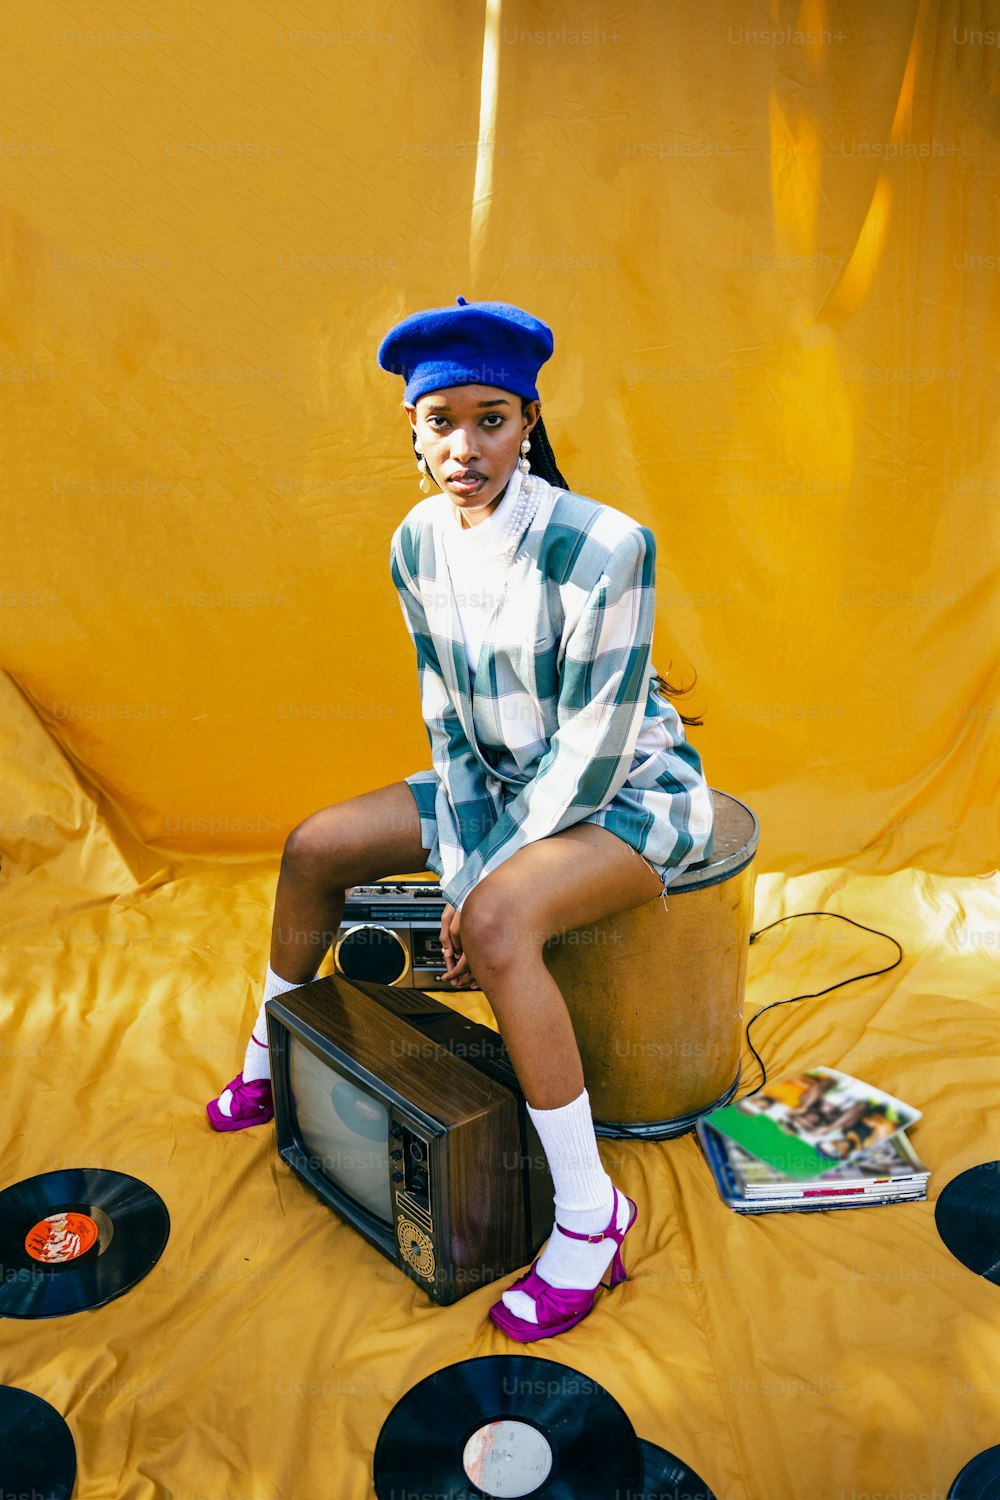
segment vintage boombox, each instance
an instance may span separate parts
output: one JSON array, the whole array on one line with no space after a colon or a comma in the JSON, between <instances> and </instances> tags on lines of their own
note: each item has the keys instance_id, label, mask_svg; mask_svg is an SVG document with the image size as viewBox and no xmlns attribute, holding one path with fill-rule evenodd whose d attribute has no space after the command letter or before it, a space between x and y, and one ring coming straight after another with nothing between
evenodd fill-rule
<instances>
[{"instance_id":1,"label":"vintage boombox","mask_svg":"<svg viewBox=\"0 0 1000 1500\"><path fill-rule=\"evenodd\" d=\"M342 922L333 945L334 970L346 978L411 988L437 989L445 987L441 978L444 963L440 939L440 926L445 904L439 884L410 881L383 880L347 889Z\"/></svg>"}]
</instances>

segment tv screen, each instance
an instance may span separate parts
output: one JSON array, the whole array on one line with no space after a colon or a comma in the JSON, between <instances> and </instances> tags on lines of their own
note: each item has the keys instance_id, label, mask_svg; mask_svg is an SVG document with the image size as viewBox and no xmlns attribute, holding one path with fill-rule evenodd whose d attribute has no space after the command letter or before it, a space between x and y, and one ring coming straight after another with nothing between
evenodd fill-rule
<instances>
[{"instance_id":1,"label":"tv screen","mask_svg":"<svg viewBox=\"0 0 1000 1500\"><path fill-rule=\"evenodd\" d=\"M320 1058L295 1035L289 1037L289 1078L295 1116L304 1147L312 1163L333 1185L391 1228L394 1221L389 1168L389 1113L385 1104L344 1075L328 1057Z\"/></svg>"}]
</instances>

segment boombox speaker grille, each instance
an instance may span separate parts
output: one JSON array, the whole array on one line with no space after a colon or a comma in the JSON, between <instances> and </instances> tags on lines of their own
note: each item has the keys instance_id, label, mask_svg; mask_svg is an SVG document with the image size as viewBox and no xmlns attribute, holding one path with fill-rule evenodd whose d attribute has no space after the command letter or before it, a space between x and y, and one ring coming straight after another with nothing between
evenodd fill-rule
<instances>
[{"instance_id":1,"label":"boombox speaker grille","mask_svg":"<svg viewBox=\"0 0 1000 1500\"><path fill-rule=\"evenodd\" d=\"M405 973L409 965L409 953L399 936L391 929L378 925L367 923L349 928L338 942L334 955L335 968L346 977L384 984L392 984Z\"/></svg>"}]
</instances>

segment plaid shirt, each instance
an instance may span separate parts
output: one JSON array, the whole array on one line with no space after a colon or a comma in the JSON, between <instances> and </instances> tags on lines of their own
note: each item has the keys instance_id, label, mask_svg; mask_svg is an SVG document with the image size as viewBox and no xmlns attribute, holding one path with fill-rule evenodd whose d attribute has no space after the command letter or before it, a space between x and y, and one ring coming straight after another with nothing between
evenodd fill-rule
<instances>
[{"instance_id":1,"label":"plaid shirt","mask_svg":"<svg viewBox=\"0 0 1000 1500\"><path fill-rule=\"evenodd\" d=\"M434 769L405 778L433 795L443 897L458 909L478 882L524 846L583 820L609 827L653 863L681 868L711 852L712 802L697 752L686 740L678 713L652 682L651 647L655 607L655 541L652 532L619 511L527 475L524 484L539 487L539 506L518 548L480 654L472 690L461 625L444 551L442 529L451 503L446 495L433 495L415 505L391 537L391 573L417 655L421 703Z\"/></svg>"}]
</instances>

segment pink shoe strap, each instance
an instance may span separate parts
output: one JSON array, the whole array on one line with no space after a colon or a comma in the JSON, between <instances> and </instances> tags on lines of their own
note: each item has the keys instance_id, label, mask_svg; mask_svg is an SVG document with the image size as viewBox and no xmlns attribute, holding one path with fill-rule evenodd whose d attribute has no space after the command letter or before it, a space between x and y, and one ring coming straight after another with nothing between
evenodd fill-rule
<instances>
[{"instance_id":1,"label":"pink shoe strap","mask_svg":"<svg viewBox=\"0 0 1000 1500\"><path fill-rule=\"evenodd\" d=\"M272 1086L271 1080L267 1078L244 1080L242 1074L229 1088L234 1095L240 1094L254 1098L263 1094L270 1094Z\"/></svg>"},{"instance_id":2,"label":"pink shoe strap","mask_svg":"<svg viewBox=\"0 0 1000 1500\"><path fill-rule=\"evenodd\" d=\"M589 1243L597 1243L610 1239L620 1246L623 1240L628 1225L619 1230L616 1226L619 1199L622 1195L614 1188L614 1202L611 1220L604 1231L594 1234L589 1234L568 1230L556 1221L556 1226L561 1234L569 1238L585 1241Z\"/></svg>"},{"instance_id":3,"label":"pink shoe strap","mask_svg":"<svg viewBox=\"0 0 1000 1500\"><path fill-rule=\"evenodd\" d=\"M511 1290L524 1291L535 1303L538 1326L543 1326L576 1315L593 1301L596 1289L562 1288L554 1287L538 1274L533 1265L527 1274L513 1284Z\"/></svg>"}]
</instances>

